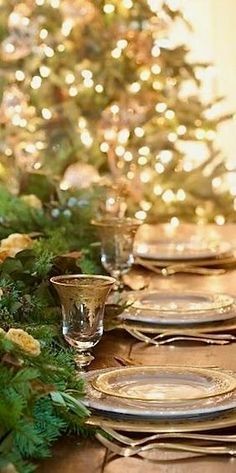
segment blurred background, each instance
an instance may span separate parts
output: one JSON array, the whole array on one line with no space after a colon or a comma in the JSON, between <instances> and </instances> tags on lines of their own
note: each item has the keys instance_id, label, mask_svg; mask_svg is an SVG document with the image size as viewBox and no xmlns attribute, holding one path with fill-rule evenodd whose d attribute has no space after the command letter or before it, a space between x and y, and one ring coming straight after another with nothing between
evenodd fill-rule
<instances>
[{"instance_id":1,"label":"blurred background","mask_svg":"<svg viewBox=\"0 0 236 473\"><path fill-rule=\"evenodd\" d=\"M1 61L0 72L1 111L0 124L0 180L15 194L34 194L42 199L42 179L46 177L55 181L61 192L73 192L95 186L106 189L105 208L108 213L131 213L141 220L168 221L177 224L182 220L200 223L214 222L221 225L228 221L235 221L236 209L236 112L234 39L236 30L236 3L232 0L29 0L24 2L0 0Z\"/></svg>"}]
</instances>

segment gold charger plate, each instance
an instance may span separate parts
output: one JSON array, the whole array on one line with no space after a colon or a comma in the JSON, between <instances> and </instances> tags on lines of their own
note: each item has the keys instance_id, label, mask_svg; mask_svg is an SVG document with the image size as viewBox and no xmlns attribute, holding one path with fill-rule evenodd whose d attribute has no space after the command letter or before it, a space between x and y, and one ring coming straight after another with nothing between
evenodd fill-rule
<instances>
[{"instance_id":1,"label":"gold charger plate","mask_svg":"<svg viewBox=\"0 0 236 473\"><path fill-rule=\"evenodd\" d=\"M180 420L158 420L134 419L136 420L119 417L121 419L108 418L110 417L99 415L91 415L86 422L87 425L103 428L111 428L118 431L142 433L151 433L192 432L196 432L221 429L236 426L236 411L235 409L217 416L211 417L207 417L192 418Z\"/></svg>"},{"instance_id":2,"label":"gold charger plate","mask_svg":"<svg viewBox=\"0 0 236 473\"><path fill-rule=\"evenodd\" d=\"M128 367L106 370L106 372L100 373L90 381L93 387L100 392L112 396L128 399L134 399L144 401L165 401L167 404L169 401L192 400L197 400L222 395L228 393L236 388L236 377L224 371L218 371L200 367L160 366L137 366L135 367Z\"/></svg>"}]
</instances>

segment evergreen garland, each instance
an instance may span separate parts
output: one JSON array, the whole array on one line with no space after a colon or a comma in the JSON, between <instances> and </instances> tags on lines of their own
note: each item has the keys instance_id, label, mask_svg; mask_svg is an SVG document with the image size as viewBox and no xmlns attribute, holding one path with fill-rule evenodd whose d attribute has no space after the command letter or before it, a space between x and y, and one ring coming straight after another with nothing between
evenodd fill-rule
<instances>
[{"instance_id":1,"label":"evergreen garland","mask_svg":"<svg viewBox=\"0 0 236 473\"><path fill-rule=\"evenodd\" d=\"M12 196L5 188L0 188L0 240L13 233L27 233L34 239L31 247L18 252L15 257L7 256L0 264L0 401L0 470L11 464L20 473L30 473L36 468L29 460L44 458L50 455L50 447L59 436L68 431L88 436L90 430L83 425L88 412L81 402L83 391L83 382L77 379L73 359L73 351L65 343L61 334L60 322L61 318L57 298L49 282L50 276L58 274L87 272L92 273L101 272L94 228L90 226L90 221L99 209L101 189L92 189L74 194L61 194L55 187L52 194L48 195L39 208L33 208L20 196ZM39 341L41 346L41 353L37 356L31 356L21 347L10 341L2 330L13 329L22 329ZM39 194L37 184L34 190L35 195Z\"/></svg>"}]
</instances>

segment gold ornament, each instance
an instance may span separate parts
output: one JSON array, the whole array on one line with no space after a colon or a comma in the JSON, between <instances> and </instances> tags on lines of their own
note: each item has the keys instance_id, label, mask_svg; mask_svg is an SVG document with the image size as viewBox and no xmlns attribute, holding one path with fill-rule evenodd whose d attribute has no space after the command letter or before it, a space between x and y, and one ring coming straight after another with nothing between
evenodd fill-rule
<instances>
[{"instance_id":1,"label":"gold ornament","mask_svg":"<svg viewBox=\"0 0 236 473\"><path fill-rule=\"evenodd\" d=\"M6 88L4 92L0 109L0 122L3 123L8 122L16 116L22 117L26 114L28 107L26 98L24 94L20 90L17 86L13 85Z\"/></svg>"},{"instance_id":2,"label":"gold ornament","mask_svg":"<svg viewBox=\"0 0 236 473\"><path fill-rule=\"evenodd\" d=\"M71 20L74 24L82 26L90 23L93 19L97 11L93 4L88 0L69 0L71 1L66 0L61 3L61 8L63 16L67 20Z\"/></svg>"},{"instance_id":3,"label":"gold ornament","mask_svg":"<svg viewBox=\"0 0 236 473\"><path fill-rule=\"evenodd\" d=\"M25 4L21 3L15 7L11 13L8 18L8 27L10 34L7 38L5 38L1 45L1 56L3 60L8 61L15 61L25 57L31 53L32 49L36 42L37 31L38 27L36 23L32 23L29 18L30 10Z\"/></svg>"},{"instance_id":4,"label":"gold ornament","mask_svg":"<svg viewBox=\"0 0 236 473\"><path fill-rule=\"evenodd\" d=\"M91 185L98 182L100 180L100 176L98 172L94 166L84 163L76 163L69 166L66 170L63 177L61 184L61 189L66 190L70 188L80 189L87 188Z\"/></svg>"}]
</instances>

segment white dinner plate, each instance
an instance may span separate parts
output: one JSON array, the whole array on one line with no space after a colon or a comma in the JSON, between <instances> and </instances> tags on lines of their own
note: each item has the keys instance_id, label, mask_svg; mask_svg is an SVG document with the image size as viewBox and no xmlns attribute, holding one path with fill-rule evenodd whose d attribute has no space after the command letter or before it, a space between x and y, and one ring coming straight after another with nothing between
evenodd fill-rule
<instances>
[{"instance_id":1,"label":"white dinner plate","mask_svg":"<svg viewBox=\"0 0 236 473\"><path fill-rule=\"evenodd\" d=\"M215 414L232 409L236 407L236 396L235 383L236 379L233 374L222 371L187 367L183 368L179 367L155 367L155 370L161 376L150 376L150 369L154 367L136 367L136 369L141 368L138 376L136 372L132 377L132 368L123 368L122 370L127 372L127 376L120 376L121 369L96 370L86 374L87 384L87 391L84 402L86 406L94 410L112 415L121 415L134 416L138 418L150 417L155 418L184 418L188 417ZM110 382L111 392L108 394L103 392L93 386L99 384L99 376L105 373L112 374L115 378L116 389ZM151 397L154 393L156 398L160 395L163 399L152 401L145 399L140 400L130 397L134 391L132 391L132 381L133 379L136 391L144 397L143 393L149 391ZM125 386L122 396L126 390L130 398L117 396L118 391L122 393L122 386ZM199 398L191 399L186 397L190 395L199 395ZM223 393L228 382L228 387L231 391L224 394ZM172 391L172 396L176 395L177 399L171 399L171 395L167 393ZM209 393L220 392L223 394L213 395ZM210 397L201 397L208 392ZM177 373L175 377L173 370ZM223 381L222 390L220 386ZM113 391L117 394L111 394Z\"/></svg>"},{"instance_id":2,"label":"white dinner plate","mask_svg":"<svg viewBox=\"0 0 236 473\"><path fill-rule=\"evenodd\" d=\"M155 260L194 260L206 258L215 258L230 252L232 248L231 244L223 241L221 242L198 240L183 241L185 240L176 241L158 240L154 242L143 242L137 243L135 250L135 254L140 257Z\"/></svg>"},{"instance_id":3,"label":"white dinner plate","mask_svg":"<svg viewBox=\"0 0 236 473\"><path fill-rule=\"evenodd\" d=\"M196 324L211 322L216 322L224 320L228 320L235 317L236 311L234 302L234 298L230 295L224 294L215 294L196 292L185 291L181 294L169 291L148 291L134 291L127 295L128 299L127 301L130 305L120 316L120 320L129 320L138 322L164 324L167 325L175 324L179 325Z\"/></svg>"}]
</instances>

